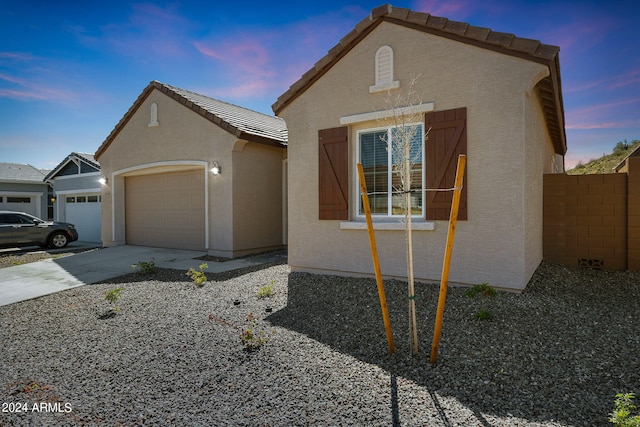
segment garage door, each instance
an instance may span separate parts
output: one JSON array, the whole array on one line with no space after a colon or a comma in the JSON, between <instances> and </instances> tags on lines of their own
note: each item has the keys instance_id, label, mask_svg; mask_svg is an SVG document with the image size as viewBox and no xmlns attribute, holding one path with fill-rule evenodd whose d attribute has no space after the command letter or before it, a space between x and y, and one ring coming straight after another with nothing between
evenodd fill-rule
<instances>
[{"instance_id":1,"label":"garage door","mask_svg":"<svg viewBox=\"0 0 640 427\"><path fill-rule=\"evenodd\" d=\"M126 244L157 247L196 250L205 250L205 242L204 172L200 170L188 171L127 177L125 177L125 228Z\"/></svg>"},{"instance_id":2,"label":"garage door","mask_svg":"<svg viewBox=\"0 0 640 427\"><path fill-rule=\"evenodd\" d=\"M98 194L84 194L82 195L69 195L65 197L65 221L74 224L78 232L80 241L93 242L101 242L101 204L100 199L102 197Z\"/></svg>"},{"instance_id":3,"label":"garage door","mask_svg":"<svg viewBox=\"0 0 640 427\"><path fill-rule=\"evenodd\" d=\"M4 195L0 197L0 210L6 210L23 212L28 213L33 215L37 215L36 197L26 196L13 196L15 195L9 196Z\"/></svg>"}]
</instances>

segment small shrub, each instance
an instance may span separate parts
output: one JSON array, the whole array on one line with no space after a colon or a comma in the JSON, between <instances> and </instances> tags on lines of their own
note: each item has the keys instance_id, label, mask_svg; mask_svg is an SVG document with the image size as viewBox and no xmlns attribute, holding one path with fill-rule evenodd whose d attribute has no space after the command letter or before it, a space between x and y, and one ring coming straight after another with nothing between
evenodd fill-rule
<instances>
[{"instance_id":1,"label":"small shrub","mask_svg":"<svg viewBox=\"0 0 640 427\"><path fill-rule=\"evenodd\" d=\"M483 295L483 296L492 298L496 296L497 293L495 289L490 286L486 283L481 283L483 284L478 284L467 290L464 295L470 298L474 298L479 295Z\"/></svg>"},{"instance_id":2,"label":"small shrub","mask_svg":"<svg viewBox=\"0 0 640 427\"><path fill-rule=\"evenodd\" d=\"M481 320L490 320L493 316L493 315L488 309L484 308L483 308L474 314L476 315L474 315L476 319Z\"/></svg>"},{"instance_id":3,"label":"small shrub","mask_svg":"<svg viewBox=\"0 0 640 427\"><path fill-rule=\"evenodd\" d=\"M489 320L493 318L493 315L489 309L485 307L486 300L495 298L497 294L496 290L490 286L486 283L481 283L483 284L478 284L467 290L464 294L466 297L474 299L479 296L481 296L483 301L481 305L481 309L473 315L477 320Z\"/></svg>"},{"instance_id":4,"label":"small shrub","mask_svg":"<svg viewBox=\"0 0 640 427\"><path fill-rule=\"evenodd\" d=\"M640 427L640 414L633 415L637 408L635 404L631 401L636 397L633 393L618 393L614 402L615 408L608 421L619 427Z\"/></svg>"},{"instance_id":5,"label":"small shrub","mask_svg":"<svg viewBox=\"0 0 640 427\"><path fill-rule=\"evenodd\" d=\"M252 313L247 316L247 320L249 323L249 327L242 329L241 337L241 341L245 349L250 352L259 349L261 346L269 341L269 338L265 332L259 329L259 323Z\"/></svg>"},{"instance_id":6,"label":"small shrub","mask_svg":"<svg viewBox=\"0 0 640 427\"><path fill-rule=\"evenodd\" d=\"M112 309L111 310L112 313L117 313L118 309L115 305L121 296L122 288L116 288L118 289L113 289L106 292L104 299L108 301L109 303L113 305Z\"/></svg>"},{"instance_id":7,"label":"small shrub","mask_svg":"<svg viewBox=\"0 0 640 427\"><path fill-rule=\"evenodd\" d=\"M132 264L132 268L137 269L143 273L146 274L150 274L154 272L155 268L155 262L152 260L148 262L144 261L140 261L136 264Z\"/></svg>"},{"instance_id":8,"label":"small shrub","mask_svg":"<svg viewBox=\"0 0 640 427\"><path fill-rule=\"evenodd\" d=\"M193 269L195 268L191 268L187 271L186 275L190 277L197 286L202 287L207 279L205 274L203 270L209 267L207 263L201 263L198 270Z\"/></svg>"},{"instance_id":9,"label":"small shrub","mask_svg":"<svg viewBox=\"0 0 640 427\"><path fill-rule=\"evenodd\" d=\"M260 298L264 298L269 297L273 295L273 286L271 285L267 285L260 287L258 291L258 297Z\"/></svg>"}]
</instances>

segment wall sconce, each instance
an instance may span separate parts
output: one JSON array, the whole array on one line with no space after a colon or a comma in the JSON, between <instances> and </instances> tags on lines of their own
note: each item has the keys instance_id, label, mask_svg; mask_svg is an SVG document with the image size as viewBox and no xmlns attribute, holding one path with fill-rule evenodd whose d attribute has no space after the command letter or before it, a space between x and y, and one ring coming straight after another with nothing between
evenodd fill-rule
<instances>
[{"instance_id":1,"label":"wall sconce","mask_svg":"<svg viewBox=\"0 0 640 427\"><path fill-rule=\"evenodd\" d=\"M99 180L100 184L105 185L106 185L108 181L107 177L103 176L101 176Z\"/></svg>"},{"instance_id":2,"label":"wall sconce","mask_svg":"<svg viewBox=\"0 0 640 427\"><path fill-rule=\"evenodd\" d=\"M56 201L56 197L54 196L53 195L50 199L51 203L55 203Z\"/></svg>"},{"instance_id":3,"label":"wall sconce","mask_svg":"<svg viewBox=\"0 0 640 427\"><path fill-rule=\"evenodd\" d=\"M215 161L212 163L211 172L213 175L219 175L221 172L221 168L218 162L216 161Z\"/></svg>"}]
</instances>

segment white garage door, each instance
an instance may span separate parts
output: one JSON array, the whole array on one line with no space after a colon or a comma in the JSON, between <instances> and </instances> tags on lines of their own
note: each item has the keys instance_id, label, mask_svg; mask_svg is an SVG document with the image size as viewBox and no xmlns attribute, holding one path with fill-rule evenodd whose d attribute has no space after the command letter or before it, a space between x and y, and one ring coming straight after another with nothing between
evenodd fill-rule
<instances>
[{"instance_id":1,"label":"white garage door","mask_svg":"<svg viewBox=\"0 0 640 427\"><path fill-rule=\"evenodd\" d=\"M99 194L85 194L81 195L65 196L65 222L71 223L75 225L79 236L79 241L94 242L101 242L101 206Z\"/></svg>"},{"instance_id":2,"label":"white garage door","mask_svg":"<svg viewBox=\"0 0 640 427\"><path fill-rule=\"evenodd\" d=\"M37 197L14 195L9 196L5 195L0 195L0 210L4 210L24 212L33 215L37 215L36 198Z\"/></svg>"},{"instance_id":3,"label":"white garage door","mask_svg":"<svg viewBox=\"0 0 640 427\"><path fill-rule=\"evenodd\" d=\"M195 250L205 250L204 172L200 170L125 177L125 221L126 243L133 245Z\"/></svg>"}]
</instances>

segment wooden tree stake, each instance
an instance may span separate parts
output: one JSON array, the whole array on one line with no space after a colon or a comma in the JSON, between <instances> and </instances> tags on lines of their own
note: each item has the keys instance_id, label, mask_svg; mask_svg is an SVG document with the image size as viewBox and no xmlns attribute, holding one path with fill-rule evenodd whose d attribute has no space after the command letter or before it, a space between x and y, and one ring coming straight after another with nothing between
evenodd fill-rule
<instances>
[{"instance_id":1,"label":"wooden tree stake","mask_svg":"<svg viewBox=\"0 0 640 427\"><path fill-rule=\"evenodd\" d=\"M435 364L437 360L438 349L441 331L447 288L451 256L454 242L454 238L462 186L466 161L466 155L459 155L455 180L455 188L452 202L447 239L445 250L438 303L431 354L430 359L430 363Z\"/></svg>"},{"instance_id":2,"label":"wooden tree stake","mask_svg":"<svg viewBox=\"0 0 640 427\"><path fill-rule=\"evenodd\" d=\"M389 350L392 355L395 351L395 348L384 289L379 262L377 249L371 216L369 201L362 165L359 163L357 164L363 205L365 213L371 250L378 291L381 309L388 342Z\"/></svg>"}]
</instances>

